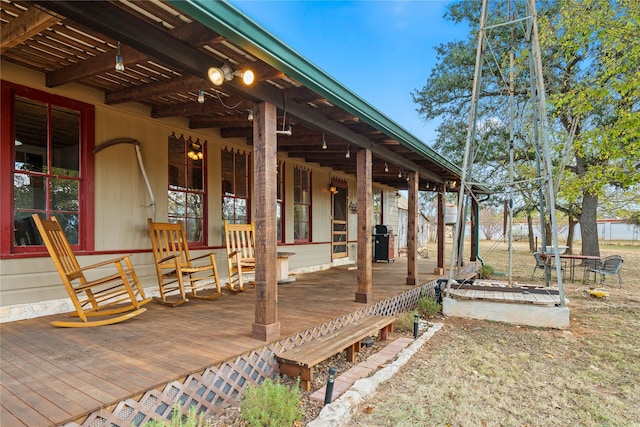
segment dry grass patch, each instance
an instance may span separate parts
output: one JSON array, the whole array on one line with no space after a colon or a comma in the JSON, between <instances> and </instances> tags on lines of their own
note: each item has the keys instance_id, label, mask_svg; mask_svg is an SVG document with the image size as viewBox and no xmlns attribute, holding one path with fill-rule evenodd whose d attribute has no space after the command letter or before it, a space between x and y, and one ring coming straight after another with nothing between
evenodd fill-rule
<instances>
[{"instance_id":1,"label":"dry grass patch","mask_svg":"<svg viewBox=\"0 0 640 427\"><path fill-rule=\"evenodd\" d=\"M640 418L640 267L640 247L602 247L602 256L617 253L624 256L622 289L609 289L610 295L606 300L581 296L585 285L578 283L565 283L565 292L570 301L571 327L565 331L528 327L469 319L449 318L440 320L446 325L412 359L402 370L380 388L372 400L358 410L349 426L415 426L419 425L458 426L536 426L559 425L602 426L640 426ZM522 282L531 277L534 257L521 247L522 252L514 258L514 277L517 271ZM496 248L485 260L501 270L500 260L505 258L505 251ZM582 278L580 269L575 276Z\"/></svg>"}]
</instances>

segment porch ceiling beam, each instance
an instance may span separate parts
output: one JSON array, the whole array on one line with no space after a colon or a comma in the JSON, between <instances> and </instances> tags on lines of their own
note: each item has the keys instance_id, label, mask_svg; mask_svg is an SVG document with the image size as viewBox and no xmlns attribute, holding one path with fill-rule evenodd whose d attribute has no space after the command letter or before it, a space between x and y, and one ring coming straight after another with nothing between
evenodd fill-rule
<instances>
[{"instance_id":1,"label":"porch ceiling beam","mask_svg":"<svg viewBox=\"0 0 640 427\"><path fill-rule=\"evenodd\" d=\"M249 137L253 137L253 129L251 125L246 127L224 127L220 128L220 135L222 138Z\"/></svg>"},{"instance_id":2,"label":"porch ceiling beam","mask_svg":"<svg viewBox=\"0 0 640 427\"><path fill-rule=\"evenodd\" d=\"M178 116L204 116L208 114L221 114L230 112L235 113L235 110L230 110L223 105L216 99L210 98L202 104L196 102L182 103L159 107L153 107L151 113L151 118L162 118ZM236 109L244 108L249 109L251 105L250 101L236 96L224 97L225 104L230 105L235 105L239 104Z\"/></svg>"},{"instance_id":3,"label":"porch ceiling beam","mask_svg":"<svg viewBox=\"0 0 640 427\"><path fill-rule=\"evenodd\" d=\"M133 102L173 93L195 91L199 90L202 86L203 79L193 76L186 76L184 77L159 81L147 84L130 87L123 89L109 92L105 94L105 104L112 105L129 102Z\"/></svg>"},{"instance_id":4,"label":"porch ceiling beam","mask_svg":"<svg viewBox=\"0 0 640 427\"><path fill-rule=\"evenodd\" d=\"M14 20L2 25L0 32L0 54L4 53L6 49L14 47L53 25L61 21L61 17L44 12L35 7L30 7Z\"/></svg>"},{"instance_id":5,"label":"porch ceiling beam","mask_svg":"<svg viewBox=\"0 0 640 427\"><path fill-rule=\"evenodd\" d=\"M164 63L202 78L207 78L206 74L209 67L223 65L220 61L195 48L146 22L107 2L44 1L35 0L44 7L100 32ZM227 87L242 95L255 100L262 100L272 103L289 114L296 117L313 128L320 128L354 145L371 150L374 155L399 164L405 164L406 168L416 171L423 177L436 182L444 182L443 178L422 167L383 147L375 145L371 140L352 131L345 126L330 120L313 111L310 107L286 100L280 91L275 88L262 85L245 86L234 81L224 83Z\"/></svg>"},{"instance_id":6,"label":"porch ceiling beam","mask_svg":"<svg viewBox=\"0 0 640 427\"><path fill-rule=\"evenodd\" d=\"M108 51L99 55L82 60L76 62L63 68L46 73L46 86L51 88L106 72L114 68L115 55L114 51ZM147 56L137 51L129 46L125 45L121 47L121 53L125 61L125 66L129 67L147 60Z\"/></svg>"},{"instance_id":7,"label":"porch ceiling beam","mask_svg":"<svg viewBox=\"0 0 640 427\"><path fill-rule=\"evenodd\" d=\"M246 115L238 116L240 115L233 115L225 117L191 117L189 120L189 129L217 128L222 125L234 127L239 127L246 123L250 123L247 119Z\"/></svg>"}]
</instances>

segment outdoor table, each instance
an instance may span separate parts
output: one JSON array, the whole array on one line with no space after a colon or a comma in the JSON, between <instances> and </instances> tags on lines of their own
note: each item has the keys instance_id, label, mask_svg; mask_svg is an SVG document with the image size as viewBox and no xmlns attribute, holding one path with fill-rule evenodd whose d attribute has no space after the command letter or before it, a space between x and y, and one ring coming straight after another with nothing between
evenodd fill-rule
<instances>
[{"instance_id":1,"label":"outdoor table","mask_svg":"<svg viewBox=\"0 0 640 427\"><path fill-rule=\"evenodd\" d=\"M559 256L561 260L569 260L570 266L570 278L571 282L574 282L575 274L575 265L577 260L582 260L580 261L589 260L595 260L599 261L601 257L597 256L580 255L570 254L560 254ZM543 255L548 258L550 264L554 254L547 254L549 253Z\"/></svg>"}]
</instances>

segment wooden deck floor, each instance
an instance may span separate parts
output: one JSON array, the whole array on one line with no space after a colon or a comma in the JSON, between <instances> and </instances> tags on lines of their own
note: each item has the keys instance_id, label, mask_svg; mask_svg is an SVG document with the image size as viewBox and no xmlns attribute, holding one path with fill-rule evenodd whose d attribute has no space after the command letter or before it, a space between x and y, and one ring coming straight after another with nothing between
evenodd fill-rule
<instances>
[{"instance_id":1,"label":"wooden deck floor","mask_svg":"<svg viewBox=\"0 0 640 427\"><path fill-rule=\"evenodd\" d=\"M172 381L262 347L265 343L251 338L251 326L254 320L255 290L250 289L240 294L227 293L216 301L192 301L180 307L170 308L152 302L147 305L148 311L142 315L120 324L97 328L77 329L56 328L49 324L56 316L0 324L1 352L0 424L4 427L60 425ZM295 283L279 286L279 317L281 325L281 339L335 318L361 309L363 305L355 302L356 270L333 269L298 276ZM393 263L374 263L373 268L373 289L374 303L410 289L406 284L406 258L400 258ZM418 273L422 283L434 280L435 260L421 260Z\"/></svg>"}]
</instances>

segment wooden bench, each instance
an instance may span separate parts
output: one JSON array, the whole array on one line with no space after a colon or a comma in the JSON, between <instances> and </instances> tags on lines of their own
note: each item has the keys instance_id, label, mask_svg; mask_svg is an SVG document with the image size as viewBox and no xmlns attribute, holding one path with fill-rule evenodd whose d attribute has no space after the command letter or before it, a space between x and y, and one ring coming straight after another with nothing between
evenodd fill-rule
<instances>
[{"instance_id":1,"label":"wooden bench","mask_svg":"<svg viewBox=\"0 0 640 427\"><path fill-rule=\"evenodd\" d=\"M332 332L305 343L295 348L276 354L276 358L279 362L279 368L280 374L285 374L292 377L300 377L300 387L309 393L313 376L313 367L339 352L346 350L346 358L351 363L355 362L355 354L360 351L360 344L363 339L375 334L379 331L381 340L386 341L387 333L392 331L392 327L395 317L379 316L367 316Z\"/></svg>"}]
</instances>

